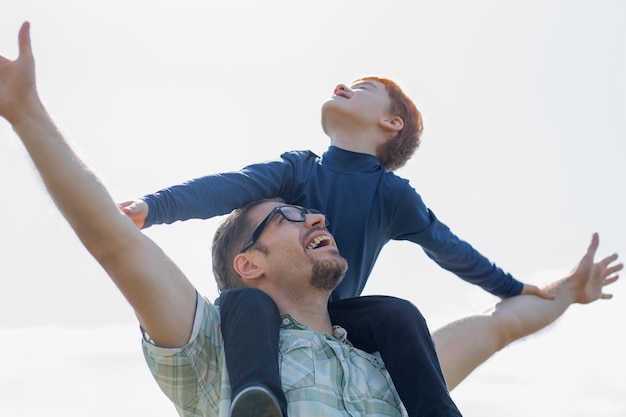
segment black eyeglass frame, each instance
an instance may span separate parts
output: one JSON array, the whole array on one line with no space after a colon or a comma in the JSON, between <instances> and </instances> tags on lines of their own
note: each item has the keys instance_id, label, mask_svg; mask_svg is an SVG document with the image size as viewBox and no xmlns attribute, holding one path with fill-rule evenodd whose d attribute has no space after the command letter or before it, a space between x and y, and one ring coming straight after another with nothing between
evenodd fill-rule
<instances>
[{"instance_id":1,"label":"black eyeglass frame","mask_svg":"<svg viewBox=\"0 0 626 417\"><path fill-rule=\"evenodd\" d=\"M323 214L319 210L311 209L293 205L279 205L281 206L274 207L266 217L254 231L250 237L242 247L241 253L243 253L250 249L256 242L264 230L269 224L278 214L282 215L285 220L292 222L304 222L306 219L306 214ZM285 208L293 208L298 210L300 217L297 218L289 217L295 212L291 211L286 213L282 210ZM329 224L324 214L325 223L327 228Z\"/></svg>"}]
</instances>

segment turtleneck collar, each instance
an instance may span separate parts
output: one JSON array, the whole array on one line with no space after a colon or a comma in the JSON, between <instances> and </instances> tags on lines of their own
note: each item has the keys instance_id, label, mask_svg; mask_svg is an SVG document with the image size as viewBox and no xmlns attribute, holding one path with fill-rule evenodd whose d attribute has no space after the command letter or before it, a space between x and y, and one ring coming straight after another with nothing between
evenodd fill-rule
<instances>
[{"instance_id":1,"label":"turtleneck collar","mask_svg":"<svg viewBox=\"0 0 626 417\"><path fill-rule=\"evenodd\" d=\"M354 173L358 172L361 173L373 172L383 168L378 158L372 155L345 150L331 145L322 156L321 164L336 171Z\"/></svg>"}]
</instances>

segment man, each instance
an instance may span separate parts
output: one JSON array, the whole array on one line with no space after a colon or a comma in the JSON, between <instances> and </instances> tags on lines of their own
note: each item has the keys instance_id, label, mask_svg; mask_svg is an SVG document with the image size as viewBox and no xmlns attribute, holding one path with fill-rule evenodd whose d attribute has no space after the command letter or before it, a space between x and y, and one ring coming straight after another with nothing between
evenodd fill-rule
<instances>
[{"instance_id":1,"label":"man","mask_svg":"<svg viewBox=\"0 0 626 417\"><path fill-rule=\"evenodd\" d=\"M134 309L145 335L144 351L157 381L172 399L181 415L225 415L230 407L229 383L221 352L218 309L202 298L175 264L123 214L101 183L68 146L41 103L36 88L33 57L30 45L29 24L25 23L19 31L19 59L12 61L0 56L0 113L11 125L24 144L56 205L89 251L104 268ZM246 227L251 234L271 212L276 214L255 236L249 251L233 254L231 267L241 278L241 283L269 295L282 313L286 313L281 338L283 383L294 415L322 415L327 411L344 415L350 412L366 415L404 415L404 410L379 356L351 348L341 331L333 327L325 304L345 265L324 225L324 215L295 207L296 218L274 208L283 204L269 201L251 207ZM518 333L504 336L516 338L549 324L573 302L588 302L611 296L602 293L602 287L615 281L622 264L614 265L617 255L610 256L597 263L592 262L599 240L595 235L586 255L572 275L556 284L554 301L522 296L506 300L496 308L498 315L477 317L434 334L448 386L457 384L476 363L481 363L509 340L489 332L497 331L513 317L519 322ZM327 356L326 370L350 372L349 380L356 388L343 390L337 375L326 375L325 385L318 382L323 373L311 372L312 354L320 354L323 348ZM250 234L234 233L243 242L228 242L222 229L216 237L219 247L240 249ZM465 333L487 333L490 343L484 346L481 338L462 339ZM461 339L472 358L466 358L455 350ZM347 395L353 401L338 401L338 395ZM508 315L521 305L519 317ZM174 382L171 375L183 375L182 379ZM293 335L309 340L310 344L303 343ZM526 307L530 301L535 310Z\"/></svg>"}]
</instances>

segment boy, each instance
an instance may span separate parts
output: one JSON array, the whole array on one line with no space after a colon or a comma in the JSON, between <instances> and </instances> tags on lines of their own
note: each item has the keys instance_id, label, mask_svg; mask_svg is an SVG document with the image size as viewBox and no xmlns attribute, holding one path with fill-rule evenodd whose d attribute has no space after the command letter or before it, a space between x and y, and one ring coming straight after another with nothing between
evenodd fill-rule
<instances>
[{"instance_id":1,"label":"boy","mask_svg":"<svg viewBox=\"0 0 626 417\"><path fill-rule=\"evenodd\" d=\"M398 303L383 297L359 297L382 247L391 239L412 241L420 245L429 257L445 269L497 296L506 297L522 294L532 294L549 299L551 295L534 286L521 283L492 263L466 242L460 239L428 209L410 183L392 172L407 162L418 147L423 127L421 115L414 104L392 80L379 77L362 77L351 86L337 85L333 95L322 107L322 128L330 139L330 148L320 157L309 151L286 152L277 160L248 166L239 171L203 177L147 195L138 201L122 203L121 207L139 228L193 218L205 218L225 214L254 200L278 197L291 204L315 209L328 215L329 227L350 267L343 281L332 294L329 308L333 321L347 330L354 345L366 351L380 351L409 415L420 416L436 393L428 387L441 387L442 377L436 356L424 358L423 352L432 351L432 344L426 324L412 305ZM247 403L244 394L257 392L253 387L260 386L261 392L268 388L286 416L286 405L276 365L279 317L275 306L258 299L247 289L223 291L220 300L227 364L233 388L234 405ZM245 252L251 249L255 242L252 238L240 251Z\"/></svg>"}]
</instances>

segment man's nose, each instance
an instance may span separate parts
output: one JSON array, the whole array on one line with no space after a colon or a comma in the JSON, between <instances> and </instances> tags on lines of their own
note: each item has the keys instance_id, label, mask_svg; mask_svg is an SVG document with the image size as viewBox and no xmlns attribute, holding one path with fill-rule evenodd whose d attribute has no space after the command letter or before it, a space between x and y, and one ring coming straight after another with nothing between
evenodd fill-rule
<instances>
[{"instance_id":1,"label":"man's nose","mask_svg":"<svg viewBox=\"0 0 626 417\"><path fill-rule=\"evenodd\" d=\"M319 225L325 227L328 225L326 220L326 216L324 214L320 213L307 213L305 223L308 228L313 227Z\"/></svg>"}]
</instances>

